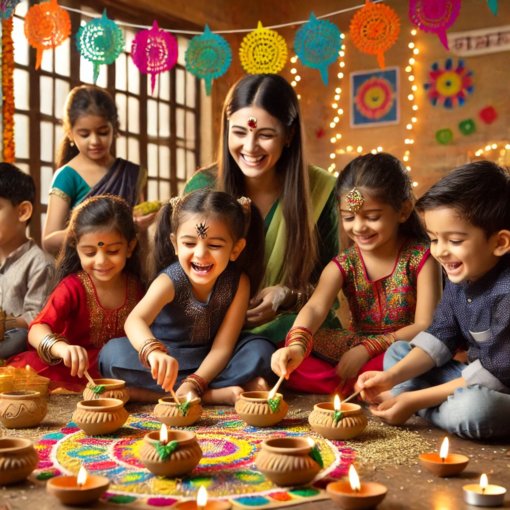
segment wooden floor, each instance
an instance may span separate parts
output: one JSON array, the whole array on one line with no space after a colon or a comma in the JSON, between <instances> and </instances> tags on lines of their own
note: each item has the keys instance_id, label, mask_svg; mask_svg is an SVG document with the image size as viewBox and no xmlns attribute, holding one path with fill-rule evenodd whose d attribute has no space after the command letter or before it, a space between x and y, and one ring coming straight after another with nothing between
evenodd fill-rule
<instances>
[{"instance_id":1,"label":"wooden floor","mask_svg":"<svg viewBox=\"0 0 510 510\"><path fill-rule=\"evenodd\" d=\"M469 483L477 483L482 472L488 473L490 483L506 486L510 492L510 442L488 444L465 440L450 435L450 451L467 455L471 460L466 471L459 478L440 479L434 477L417 463L411 467L390 465L376 469L360 469L359 473L362 481L376 481L388 486L388 494L384 502L377 508L381 510L442 510L475 509L463 502L462 486ZM45 510L65 508L45 491L44 484L36 485L26 482L0 490L0 510L8 509L17 510ZM23 431L23 435L36 440L51 431L58 430L69 421L79 397L60 397L51 397L49 413L40 428ZM419 418L413 418L408 424L408 429L417 431L437 449L445 436L445 432L431 426ZM298 395L285 391L285 398L291 407L310 411L314 404L325 400L323 395ZM301 510L324 510L339 509L337 505L328 500L296 506ZM153 406L127 405L130 413L151 412ZM96 504L93 509L119 508L118 505ZM0 428L0 436L12 435L10 431ZM507 494L504 508L510 508L510 494Z\"/></svg>"}]
</instances>

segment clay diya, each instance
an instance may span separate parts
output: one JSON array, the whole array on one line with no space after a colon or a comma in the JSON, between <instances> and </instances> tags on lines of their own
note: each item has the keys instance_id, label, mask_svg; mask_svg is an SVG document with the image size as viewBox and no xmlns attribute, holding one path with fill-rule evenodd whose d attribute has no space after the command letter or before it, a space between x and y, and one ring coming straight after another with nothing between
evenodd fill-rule
<instances>
[{"instance_id":1,"label":"clay diya","mask_svg":"<svg viewBox=\"0 0 510 510\"><path fill-rule=\"evenodd\" d=\"M203 455L202 451L196 438L195 434L189 431L168 431L166 426L163 424L159 433L157 432L150 432L144 438L144 442L140 449L140 459L146 468L157 476L176 477L190 473L199 463Z\"/></svg>"},{"instance_id":2,"label":"clay diya","mask_svg":"<svg viewBox=\"0 0 510 510\"><path fill-rule=\"evenodd\" d=\"M39 465L39 457L35 449L31 440L24 438L13 438L4 438L0 439L0 485L6 485L15 483L23 480Z\"/></svg>"},{"instance_id":3,"label":"clay diya","mask_svg":"<svg viewBox=\"0 0 510 510\"><path fill-rule=\"evenodd\" d=\"M473 484L463 486L464 496L464 500L469 504L475 506L492 507L503 506L506 492L505 488L500 486L488 484L488 479L486 474L482 474L479 485Z\"/></svg>"},{"instance_id":4,"label":"clay diya","mask_svg":"<svg viewBox=\"0 0 510 510\"><path fill-rule=\"evenodd\" d=\"M322 458L316 456L318 450L313 441L309 438L286 437L284 438L272 438L264 440L261 446L261 450L256 457L255 462L257 469L270 480L276 484L282 486L292 486L306 484L310 483L316 476L322 468Z\"/></svg>"},{"instance_id":5,"label":"clay diya","mask_svg":"<svg viewBox=\"0 0 510 510\"><path fill-rule=\"evenodd\" d=\"M77 409L74 413L72 418L76 425L88 435L100 435L112 433L124 425L128 418L129 414L124 408L123 401L116 399L100 399L96 400L88 400L77 403Z\"/></svg>"},{"instance_id":6,"label":"clay diya","mask_svg":"<svg viewBox=\"0 0 510 510\"><path fill-rule=\"evenodd\" d=\"M21 390L0 394L0 421L5 427L10 429L17 428L24 428L36 426L43 420L47 413L47 403L45 398L43 398L39 392L26 390Z\"/></svg>"},{"instance_id":7,"label":"clay diya","mask_svg":"<svg viewBox=\"0 0 510 510\"><path fill-rule=\"evenodd\" d=\"M376 506L383 501L387 492L387 488L380 484L372 482L365 482L361 484L354 466L351 464L349 471L349 481L341 481L329 483L325 489L333 501L339 504L343 509L350 510L360 510L372 508Z\"/></svg>"},{"instance_id":8,"label":"clay diya","mask_svg":"<svg viewBox=\"0 0 510 510\"><path fill-rule=\"evenodd\" d=\"M281 421L287 414L289 407L287 403L283 400L283 395L278 393L263 391L254 391L250 392L245 392L241 394L235 405L235 409L241 419L251 426L258 427L269 427L274 425Z\"/></svg>"},{"instance_id":9,"label":"clay diya","mask_svg":"<svg viewBox=\"0 0 510 510\"><path fill-rule=\"evenodd\" d=\"M360 405L349 403L341 403L337 394L333 403L320 403L314 406L314 409L309 417L309 423L314 430L322 436L331 440L346 440L354 438L363 432L367 425L368 421L362 410Z\"/></svg>"},{"instance_id":10,"label":"clay diya","mask_svg":"<svg viewBox=\"0 0 510 510\"><path fill-rule=\"evenodd\" d=\"M196 501L186 501L178 503L175 508L177 510L229 510L232 508L232 504L227 501L209 500L208 499L207 491L205 487L201 486L198 493Z\"/></svg>"},{"instance_id":11,"label":"clay diya","mask_svg":"<svg viewBox=\"0 0 510 510\"><path fill-rule=\"evenodd\" d=\"M191 399L191 391L186 398L183 397L178 399L180 403L178 406L172 397L165 397L160 399L154 410L154 416L157 420L166 425L172 427L185 427L190 426L196 422L200 417L202 413L201 399L199 398Z\"/></svg>"},{"instance_id":12,"label":"clay diya","mask_svg":"<svg viewBox=\"0 0 510 510\"><path fill-rule=\"evenodd\" d=\"M439 453L428 453L419 455L421 465L438 477L445 477L456 476L465 469L469 461L469 458L463 455L457 454L449 454L448 449L449 445L448 438L445 438L443 442Z\"/></svg>"},{"instance_id":13,"label":"clay diya","mask_svg":"<svg viewBox=\"0 0 510 510\"><path fill-rule=\"evenodd\" d=\"M47 491L51 494L59 499L62 504L67 505L83 505L92 503L98 500L107 490L109 486L109 479L103 476L89 475L84 467L82 466L77 477L75 476L61 476L50 479L47 483Z\"/></svg>"},{"instance_id":14,"label":"clay diya","mask_svg":"<svg viewBox=\"0 0 510 510\"><path fill-rule=\"evenodd\" d=\"M129 389L125 387L125 381L114 379L95 379L94 382L95 386L88 384L85 389L83 395L83 400L89 400L111 398L121 400L124 404L129 400L130 396Z\"/></svg>"}]
</instances>

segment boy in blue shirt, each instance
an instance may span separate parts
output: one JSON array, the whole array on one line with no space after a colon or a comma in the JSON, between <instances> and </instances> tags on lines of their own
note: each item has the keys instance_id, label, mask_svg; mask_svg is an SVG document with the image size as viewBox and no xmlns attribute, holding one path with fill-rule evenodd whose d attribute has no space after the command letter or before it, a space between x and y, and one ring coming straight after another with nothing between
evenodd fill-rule
<instances>
[{"instance_id":1,"label":"boy in blue shirt","mask_svg":"<svg viewBox=\"0 0 510 510\"><path fill-rule=\"evenodd\" d=\"M360 376L357 383L365 400L372 403L371 412L391 424L402 424L415 413L441 428L464 437L472 438L503 437L510 434L510 299L510 173L492 162L481 161L467 164L457 169L434 185L415 205L422 212L431 241L431 253L441 264L448 278L443 297L436 310L430 327L416 336L410 343L400 341L391 346L384 359L385 372L368 372ZM469 365L453 359L458 349L467 350Z\"/></svg>"}]
</instances>

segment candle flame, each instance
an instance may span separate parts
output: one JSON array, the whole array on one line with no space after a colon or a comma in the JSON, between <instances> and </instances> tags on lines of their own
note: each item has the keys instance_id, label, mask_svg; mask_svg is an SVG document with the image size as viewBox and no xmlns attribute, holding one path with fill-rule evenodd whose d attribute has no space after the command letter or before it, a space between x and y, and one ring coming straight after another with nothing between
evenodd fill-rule
<instances>
[{"instance_id":1,"label":"candle flame","mask_svg":"<svg viewBox=\"0 0 510 510\"><path fill-rule=\"evenodd\" d=\"M198 492L197 501L197 506L200 507L206 507L208 495L205 486L201 486Z\"/></svg>"},{"instance_id":2,"label":"candle flame","mask_svg":"<svg viewBox=\"0 0 510 510\"><path fill-rule=\"evenodd\" d=\"M81 466L77 479L77 485L81 487L86 483L88 475L87 471L84 466Z\"/></svg>"},{"instance_id":3,"label":"candle flame","mask_svg":"<svg viewBox=\"0 0 510 510\"><path fill-rule=\"evenodd\" d=\"M165 424L162 424L160 431L160 442L166 444L168 441L168 432L167 428Z\"/></svg>"},{"instance_id":4,"label":"candle flame","mask_svg":"<svg viewBox=\"0 0 510 510\"><path fill-rule=\"evenodd\" d=\"M334 407L335 411L340 411L341 409L341 403L340 399L338 395L335 395L334 402Z\"/></svg>"},{"instance_id":5,"label":"candle flame","mask_svg":"<svg viewBox=\"0 0 510 510\"><path fill-rule=\"evenodd\" d=\"M439 456L443 461L444 462L448 456L449 442L447 437L445 437L441 447Z\"/></svg>"},{"instance_id":6,"label":"candle flame","mask_svg":"<svg viewBox=\"0 0 510 510\"><path fill-rule=\"evenodd\" d=\"M487 488L488 482L488 478L486 474L482 474L480 480L480 485L482 489L483 490L485 490Z\"/></svg>"},{"instance_id":7,"label":"candle flame","mask_svg":"<svg viewBox=\"0 0 510 510\"><path fill-rule=\"evenodd\" d=\"M360 482L359 477L352 463L349 469L349 480L351 488L353 491L358 492L360 489Z\"/></svg>"},{"instance_id":8,"label":"candle flame","mask_svg":"<svg viewBox=\"0 0 510 510\"><path fill-rule=\"evenodd\" d=\"M313 448L315 446L315 442L309 437L308 436L307 440L309 444L309 446Z\"/></svg>"},{"instance_id":9,"label":"candle flame","mask_svg":"<svg viewBox=\"0 0 510 510\"><path fill-rule=\"evenodd\" d=\"M187 396L187 402L190 402L191 401L191 397L192 397L191 391L190 391Z\"/></svg>"},{"instance_id":10,"label":"candle flame","mask_svg":"<svg viewBox=\"0 0 510 510\"><path fill-rule=\"evenodd\" d=\"M268 395L268 399L274 399L276 392L274 387L269 393Z\"/></svg>"}]
</instances>

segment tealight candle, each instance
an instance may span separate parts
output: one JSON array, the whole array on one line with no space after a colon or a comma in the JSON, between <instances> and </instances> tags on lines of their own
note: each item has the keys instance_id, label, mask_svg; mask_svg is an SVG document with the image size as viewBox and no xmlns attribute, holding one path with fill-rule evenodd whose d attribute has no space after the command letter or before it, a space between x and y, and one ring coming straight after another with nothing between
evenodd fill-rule
<instances>
[{"instance_id":1,"label":"tealight candle","mask_svg":"<svg viewBox=\"0 0 510 510\"><path fill-rule=\"evenodd\" d=\"M495 485L489 485L487 475L482 474L479 485L473 484L463 486L464 494L464 498L467 503L474 506L494 507L503 505L506 492L506 488Z\"/></svg>"},{"instance_id":2,"label":"tealight candle","mask_svg":"<svg viewBox=\"0 0 510 510\"><path fill-rule=\"evenodd\" d=\"M357 472L352 464L349 470L349 482L345 481L332 482L327 485L326 489L332 500L339 504L343 508L347 510L360 510L372 508L376 506L383 501L387 492L387 488L380 484L373 482L365 482L361 485Z\"/></svg>"},{"instance_id":3,"label":"tealight candle","mask_svg":"<svg viewBox=\"0 0 510 510\"><path fill-rule=\"evenodd\" d=\"M227 501L209 500L208 499L207 491L205 487L201 486L198 492L196 501L189 501L181 502L176 505L176 510L229 510L232 508L232 504Z\"/></svg>"},{"instance_id":4,"label":"tealight candle","mask_svg":"<svg viewBox=\"0 0 510 510\"><path fill-rule=\"evenodd\" d=\"M83 465L79 472L78 477L74 476L61 476L50 479L47 484L47 491L59 499L65 505L79 505L91 503L98 500L107 490L110 483L108 478L101 476L93 475L89 475Z\"/></svg>"},{"instance_id":5,"label":"tealight candle","mask_svg":"<svg viewBox=\"0 0 510 510\"><path fill-rule=\"evenodd\" d=\"M463 455L457 454L448 454L449 444L448 438L446 437L443 442L439 453L431 453L423 454L419 456L422 466L429 470L437 477L446 477L458 475L462 471L465 469L469 461L469 458Z\"/></svg>"}]
</instances>

